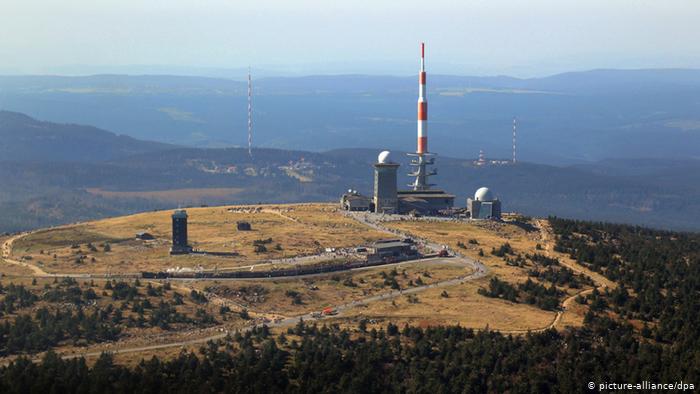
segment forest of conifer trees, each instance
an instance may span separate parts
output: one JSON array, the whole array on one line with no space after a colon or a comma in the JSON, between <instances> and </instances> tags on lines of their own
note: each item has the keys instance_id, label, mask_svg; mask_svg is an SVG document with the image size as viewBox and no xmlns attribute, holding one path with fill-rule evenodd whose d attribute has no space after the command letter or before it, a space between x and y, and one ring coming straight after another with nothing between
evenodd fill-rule
<instances>
[{"instance_id":1,"label":"forest of conifer trees","mask_svg":"<svg viewBox=\"0 0 700 394\"><path fill-rule=\"evenodd\" d=\"M265 326L203 347L196 353L183 353L171 360L149 359L132 368L117 365L109 354L105 354L90 368L84 359L63 360L51 352L35 365L24 357L0 369L0 393L136 393L293 392L502 393L590 392L588 383L649 381L663 383L681 382L697 385L700 381L700 235L658 231L636 227L550 218L550 222L557 235L557 250L567 253L584 265L619 283L617 289L596 291L578 301L590 305L583 327L516 336L485 330L474 330L456 326L423 328L389 325L364 332L333 326L300 324L275 337ZM502 285L495 283L492 290L501 292Z\"/></svg>"}]
</instances>

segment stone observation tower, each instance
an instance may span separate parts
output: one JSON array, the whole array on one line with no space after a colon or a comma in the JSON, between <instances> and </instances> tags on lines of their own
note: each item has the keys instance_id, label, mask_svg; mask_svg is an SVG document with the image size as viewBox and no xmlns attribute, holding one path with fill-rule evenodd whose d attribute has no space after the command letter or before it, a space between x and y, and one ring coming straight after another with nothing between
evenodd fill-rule
<instances>
[{"instance_id":1,"label":"stone observation tower","mask_svg":"<svg viewBox=\"0 0 700 394\"><path fill-rule=\"evenodd\" d=\"M171 255L182 254L187 254L193 250L188 244L188 235L187 222L188 216L186 211L182 209L177 209L172 215L172 246L170 252Z\"/></svg>"}]
</instances>

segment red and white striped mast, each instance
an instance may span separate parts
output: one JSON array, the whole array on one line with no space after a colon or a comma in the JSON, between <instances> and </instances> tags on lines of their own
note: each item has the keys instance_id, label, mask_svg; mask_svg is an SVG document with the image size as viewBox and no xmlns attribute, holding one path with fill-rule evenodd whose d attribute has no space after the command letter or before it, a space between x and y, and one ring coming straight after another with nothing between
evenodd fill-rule
<instances>
[{"instance_id":1,"label":"red and white striped mast","mask_svg":"<svg viewBox=\"0 0 700 394\"><path fill-rule=\"evenodd\" d=\"M427 137L427 113L428 105L426 97L426 82L425 59L425 48L424 43L421 43L421 66L419 74L419 92L417 112L417 134L418 138L417 143L417 154L423 154L428 152Z\"/></svg>"},{"instance_id":2,"label":"red and white striped mast","mask_svg":"<svg viewBox=\"0 0 700 394\"><path fill-rule=\"evenodd\" d=\"M421 62L419 76L419 93L417 109L417 149L415 154L408 154L417 158L411 161L411 165L417 168L409 175L416 178L412 184L413 190L427 190L432 186L428 182L428 177L437 174L435 170L429 172L426 167L434 163L434 159L426 157L433 155L428 152L428 125L427 121L428 109L426 82L425 59L425 45L421 42Z\"/></svg>"}]
</instances>

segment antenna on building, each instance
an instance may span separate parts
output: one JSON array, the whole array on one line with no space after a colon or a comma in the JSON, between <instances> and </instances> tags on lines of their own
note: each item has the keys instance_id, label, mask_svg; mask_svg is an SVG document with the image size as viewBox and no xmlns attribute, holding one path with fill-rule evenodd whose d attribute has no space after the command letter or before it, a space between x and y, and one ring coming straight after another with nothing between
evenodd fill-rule
<instances>
[{"instance_id":1,"label":"antenna on building","mask_svg":"<svg viewBox=\"0 0 700 394\"><path fill-rule=\"evenodd\" d=\"M478 158L477 163L479 165L486 165L487 163L484 151L482 150L484 149L480 149Z\"/></svg>"},{"instance_id":2,"label":"antenna on building","mask_svg":"<svg viewBox=\"0 0 700 394\"><path fill-rule=\"evenodd\" d=\"M513 127L512 148L512 163L515 164L516 162L516 140L517 122L517 118L513 116Z\"/></svg>"},{"instance_id":3,"label":"antenna on building","mask_svg":"<svg viewBox=\"0 0 700 394\"><path fill-rule=\"evenodd\" d=\"M248 103L248 150L249 155L252 159L252 81L250 68L249 66L248 73L248 97L247 95Z\"/></svg>"}]
</instances>

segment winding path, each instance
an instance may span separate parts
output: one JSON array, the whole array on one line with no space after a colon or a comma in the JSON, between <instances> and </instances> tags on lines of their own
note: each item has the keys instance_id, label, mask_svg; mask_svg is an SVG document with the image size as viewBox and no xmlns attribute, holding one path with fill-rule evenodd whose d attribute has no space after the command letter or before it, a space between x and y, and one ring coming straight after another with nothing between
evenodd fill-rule
<instances>
[{"instance_id":1,"label":"winding path","mask_svg":"<svg viewBox=\"0 0 700 394\"><path fill-rule=\"evenodd\" d=\"M35 276L53 276L39 267L34 264L27 263L22 261L15 260L11 258L12 254L13 243L18 239L29 234L27 233L21 233L13 236L5 241L2 246L2 259L7 263L29 269L33 272Z\"/></svg>"},{"instance_id":2,"label":"winding path","mask_svg":"<svg viewBox=\"0 0 700 394\"><path fill-rule=\"evenodd\" d=\"M337 305L333 308L340 314L357 307L366 305L371 303L393 299L401 296L419 293L429 289L454 286L464 282L482 278L487 275L488 270L486 266L480 262L452 250L454 257L447 259L428 259L399 262L385 265L387 266L426 261L439 261L462 265L471 268L471 272L466 275L425 285L368 296L357 300ZM112 354L123 354L144 352L163 349L195 345L226 338L233 331L223 325L211 328L219 331L214 334L192 339L168 341L164 343L109 350ZM420 239L382 225L382 218L362 213L345 213L354 219L371 228L405 238L411 238L436 252L445 246L424 239ZM315 321L323 318L316 318L309 312L301 315L286 317L270 321L262 321L243 327L240 331L248 331L264 325L271 327L282 327L294 325L301 321ZM552 322L546 326L538 329L520 330L498 330L504 333L514 333L539 332L554 328L561 322L563 314L578 295L589 293L593 289L585 289L565 299L562 303L562 309L558 311ZM28 268L38 276L72 276L49 274L35 265L10 259L13 241L27 234L20 234L9 239L2 245L2 256L6 262ZM538 220L537 226L542 235L546 254L550 255L552 248L552 241L545 223ZM591 275L585 268L566 262L566 266L574 271L591 277L600 288L609 285L595 275ZM80 357L96 357L102 354L105 350L63 354L64 359ZM269 278L275 280L294 279L317 276L330 275L326 273L322 273L288 278ZM377 267L362 267L353 270L373 269ZM251 280L239 278L226 278L230 280ZM181 333L185 335L202 330ZM186 282L194 279L181 279ZM84 273L78 276L85 277Z\"/></svg>"},{"instance_id":3,"label":"winding path","mask_svg":"<svg viewBox=\"0 0 700 394\"><path fill-rule=\"evenodd\" d=\"M483 264L468 257L455 253L454 257L413 260L387 264L382 267L427 261L439 261L462 265L471 269L469 274L458 277L420 286L373 295L349 302L334 306L335 310L340 314L348 310L375 302L393 299L401 296L419 293L429 289L453 286L469 280L474 280L484 277L487 273L487 269ZM112 353L117 354L134 353L200 344L206 342L225 338L231 332L225 327L218 326L212 329L224 330L218 333L194 339L170 341L165 343L108 350ZM93 277L85 274L50 274L35 265L7 258L12 255L12 245L15 240L28 234L20 234L9 239L3 244L2 253L5 261L11 264L16 264L30 269L39 277L51 277L55 276L66 277ZM319 320L310 313L268 321L261 322L244 327L241 331L247 331L265 325L269 327L282 327L296 324L301 321L310 321ZM371 221L366 218L353 216L357 220L370 227L378 230L407 238L415 238L383 226L378 222ZM101 351L83 352L62 355L62 358L67 359L79 357L97 357L105 351ZM443 246L423 239L416 239L427 247L435 251L441 250ZM269 279L277 280L302 278L329 275L329 273L322 273L286 278L261 278L262 280ZM363 267L352 269L352 271L378 268L374 267ZM251 280L242 278L226 278L230 280ZM182 281L190 281L193 279L182 279ZM34 358L39 359L40 355Z\"/></svg>"},{"instance_id":4,"label":"winding path","mask_svg":"<svg viewBox=\"0 0 700 394\"><path fill-rule=\"evenodd\" d=\"M375 302L393 299L404 295L415 294L429 289L447 287L457 285L464 281L477 279L485 276L485 271L479 270L475 270L471 274L456 278L446 280L427 285L420 286L398 291L398 290L366 297L361 299L338 305L334 309L340 314L348 310ZM225 338L231 332L227 330L226 331L204 337L187 340L175 341L159 344L150 345L111 350L110 352L114 354L123 354L134 353L200 344ZM265 325L271 328L282 327L294 325L301 321L315 321L324 319L314 317L311 312L304 314L272 321L259 323L247 326L240 330L238 330L243 332L251 330L256 327L261 327ZM62 356L62 358L67 359L79 357L99 357L104 351L94 351L92 352L77 353Z\"/></svg>"},{"instance_id":5,"label":"winding path","mask_svg":"<svg viewBox=\"0 0 700 394\"><path fill-rule=\"evenodd\" d=\"M600 290L609 287L615 287L616 284L603 276L567 259L558 259L560 264L579 274L589 277L595 282L595 288ZM561 321L564 314L571 304L579 296L583 296L593 292L594 289L590 288L581 290L566 298L561 305L561 310L557 311L555 318L551 324L543 329L535 330L530 330L533 332L544 331L548 329L555 328ZM544 252L547 257L551 257L554 253L554 248L551 232L549 225L545 219L535 219L535 226L539 231L542 236L542 241L544 244Z\"/></svg>"},{"instance_id":6,"label":"winding path","mask_svg":"<svg viewBox=\"0 0 700 394\"><path fill-rule=\"evenodd\" d=\"M556 327L560 324L564 314L576 297L586 295L594 290L589 288L581 290L563 300L560 310L557 311L551 323L541 328L518 330L498 330L503 333L530 333L542 332ZM575 272L590 277L596 284L596 288L600 290L609 287L615 287L615 283L609 280L603 276L577 264L564 259L560 259L561 264ZM386 227L381 224L384 218L379 216L356 212L349 212L347 215L377 230L390 232L403 237L410 237L406 234ZM535 225L541 234L545 253L549 258L554 254L553 249L553 242L550 227L545 219L535 219ZM471 259L456 252L453 252L457 257L468 260L472 263L475 269L483 269L483 277L486 273L486 268L479 262ZM436 251L442 248L443 246L425 239L418 239L428 247Z\"/></svg>"}]
</instances>

